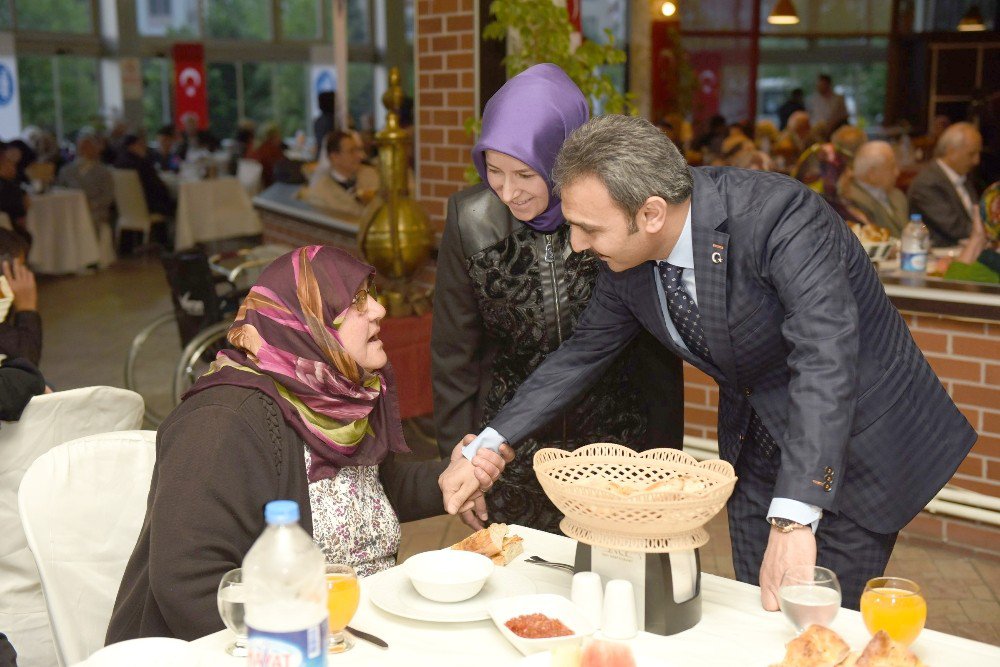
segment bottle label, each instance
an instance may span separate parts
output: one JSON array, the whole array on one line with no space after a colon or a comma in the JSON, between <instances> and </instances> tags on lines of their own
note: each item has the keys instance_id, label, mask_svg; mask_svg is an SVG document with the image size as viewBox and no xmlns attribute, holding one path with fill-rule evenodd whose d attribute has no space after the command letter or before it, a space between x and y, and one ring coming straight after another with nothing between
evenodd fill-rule
<instances>
[{"instance_id":1,"label":"bottle label","mask_svg":"<svg viewBox=\"0 0 1000 667\"><path fill-rule=\"evenodd\" d=\"M921 272L926 271L927 265L927 253L921 252L911 253L903 252L901 255L901 269L905 271L912 271Z\"/></svg>"},{"instance_id":2,"label":"bottle label","mask_svg":"<svg viewBox=\"0 0 1000 667\"><path fill-rule=\"evenodd\" d=\"M258 630L248 625L248 653L247 667L325 667L327 651L327 621L325 617L321 623L303 630L284 632L273 632Z\"/></svg>"}]
</instances>

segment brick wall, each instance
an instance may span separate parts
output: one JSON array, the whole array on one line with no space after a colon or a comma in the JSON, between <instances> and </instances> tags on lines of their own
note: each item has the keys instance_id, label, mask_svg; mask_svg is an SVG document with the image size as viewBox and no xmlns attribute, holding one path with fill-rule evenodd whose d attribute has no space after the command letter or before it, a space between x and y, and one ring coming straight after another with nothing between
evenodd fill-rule
<instances>
[{"instance_id":1,"label":"brick wall","mask_svg":"<svg viewBox=\"0 0 1000 667\"><path fill-rule=\"evenodd\" d=\"M464 171L471 163L469 153L473 143L462 127L466 118L476 115L476 41L474 0L417 0L416 15L416 86L417 199L439 231L443 227L448 197L467 185L464 179Z\"/></svg>"},{"instance_id":2,"label":"brick wall","mask_svg":"<svg viewBox=\"0 0 1000 667\"><path fill-rule=\"evenodd\" d=\"M964 321L930 315L903 313L916 341L953 399L980 435L975 447L952 479L952 485L1000 498L1000 324ZM930 538L977 550L1000 554L1000 529L976 522L949 518L924 512L905 529L904 534ZM685 433L716 440L718 388L712 378L685 363Z\"/></svg>"}]
</instances>

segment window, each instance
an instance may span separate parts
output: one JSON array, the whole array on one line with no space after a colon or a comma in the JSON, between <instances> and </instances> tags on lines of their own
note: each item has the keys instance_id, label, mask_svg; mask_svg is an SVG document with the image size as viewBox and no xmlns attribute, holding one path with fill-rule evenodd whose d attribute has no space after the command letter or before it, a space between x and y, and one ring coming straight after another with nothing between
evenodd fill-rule
<instances>
[{"instance_id":1,"label":"window","mask_svg":"<svg viewBox=\"0 0 1000 667\"><path fill-rule=\"evenodd\" d=\"M93 32L91 0L16 0L16 18L18 30L53 32L88 33Z\"/></svg>"},{"instance_id":2,"label":"window","mask_svg":"<svg viewBox=\"0 0 1000 667\"><path fill-rule=\"evenodd\" d=\"M348 0L348 15L347 19L348 43L354 45L366 45L372 42L370 20L370 0Z\"/></svg>"},{"instance_id":3,"label":"window","mask_svg":"<svg viewBox=\"0 0 1000 667\"><path fill-rule=\"evenodd\" d=\"M205 32L207 37L229 39L267 39L271 36L270 15L270 0L204 0L205 10Z\"/></svg>"},{"instance_id":4,"label":"window","mask_svg":"<svg viewBox=\"0 0 1000 667\"><path fill-rule=\"evenodd\" d=\"M208 63L205 68L208 79L207 88L210 126L214 135L220 139L234 136L239 116L237 81L237 69L234 63Z\"/></svg>"},{"instance_id":5,"label":"window","mask_svg":"<svg viewBox=\"0 0 1000 667\"><path fill-rule=\"evenodd\" d=\"M789 26L768 24L767 19L772 5L766 2L762 3L760 28L762 32L771 34L844 33L888 34L890 27L892 3L884 0L801 0L795 3L800 22Z\"/></svg>"},{"instance_id":6,"label":"window","mask_svg":"<svg viewBox=\"0 0 1000 667\"><path fill-rule=\"evenodd\" d=\"M363 62L353 62L348 64L349 89L348 94L348 111L356 126L360 129L370 129L373 125L375 107L374 92L374 86L375 64Z\"/></svg>"},{"instance_id":7,"label":"window","mask_svg":"<svg viewBox=\"0 0 1000 667\"><path fill-rule=\"evenodd\" d=\"M198 10L199 0L135 0L138 31L142 36L188 37L197 36L199 31Z\"/></svg>"},{"instance_id":8,"label":"window","mask_svg":"<svg viewBox=\"0 0 1000 667\"><path fill-rule=\"evenodd\" d=\"M143 93L144 126L151 132L163 125L172 122L173 114L172 108L173 96L173 65L172 60L164 58L144 59L142 63Z\"/></svg>"},{"instance_id":9,"label":"window","mask_svg":"<svg viewBox=\"0 0 1000 667\"><path fill-rule=\"evenodd\" d=\"M0 0L0 29L4 30L8 30L13 27L13 23L11 13L11 4L12 0Z\"/></svg>"},{"instance_id":10,"label":"window","mask_svg":"<svg viewBox=\"0 0 1000 667\"><path fill-rule=\"evenodd\" d=\"M323 15L320 7L319 0L281 0L281 23L282 37L287 40L318 40L326 33L323 23Z\"/></svg>"},{"instance_id":11,"label":"window","mask_svg":"<svg viewBox=\"0 0 1000 667\"><path fill-rule=\"evenodd\" d=\"M307 98L308 90L308 71L305 65L297 63L282 63L274 65L273 90L272 98L274 105L275 118L280 124L283 136L290 137L300 130L308 132L311 124L306 117L309 107Z\"/></svg>"},{"instance_id":12,"label":"window","mask_svg":"<svg viewBox=\"0 0 1000 667\"><path fill-rule=\"evenodd\" d=\"M35 125L54 132L60 140L71 137L82 127L96 124L99 119L99 107L98 62L93 58L66 56L23 56L18 58L18 63L22 119L23 125Z\"/></svg>"}]
</instances>

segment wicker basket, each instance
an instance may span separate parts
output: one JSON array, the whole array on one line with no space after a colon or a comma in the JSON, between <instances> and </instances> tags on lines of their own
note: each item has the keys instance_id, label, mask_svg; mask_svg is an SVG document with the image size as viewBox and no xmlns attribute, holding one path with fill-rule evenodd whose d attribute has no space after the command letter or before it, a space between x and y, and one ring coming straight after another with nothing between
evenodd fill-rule
<instances>
[{"instance_id":1,"label":"wicker basket","mask_svg":"<svg viewBox=\"0 0 1000 667\"><path fill-rule=\"evenodd\" d=\"M572 452L552 448L540 450L534 456L534 470L543 489L558 509L566 515L560 527L568 535L590 545L646 552L665 552L695 548L707 542L708 536L702 527L718 513L732 492L736 479L732 465L720 460L699 462L687 453L672 449L658 449L640 453L620 445L600 443L587 446ZM611 484L638 489L679 477L700 482L698 491L672 491L668 490L636 491L628 495L609 489L589 485L603 480Z\"/></svg>"}]
</instances>

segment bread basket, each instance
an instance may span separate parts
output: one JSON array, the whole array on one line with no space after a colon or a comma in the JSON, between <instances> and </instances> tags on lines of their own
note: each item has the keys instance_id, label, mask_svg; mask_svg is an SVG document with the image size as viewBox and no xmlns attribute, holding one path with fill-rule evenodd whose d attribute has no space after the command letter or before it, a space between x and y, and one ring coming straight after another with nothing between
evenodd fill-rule
<instances>
[{"instance_id":1,"label":"bread basket","mask_svg":"<svg viewBox=\"0 0 1000 667\"><path fill-rule=\"evenodd\" d=\"M718 460L700 462L690 455L675 449L656 449L640 453L620 445L597 442L572 452L551 448L541 449L534 456L534 470L545 493L565 517L560 526L567 535L589 545L652 553L698 548L707 542L708 535L703 526L720 511L732 492L737 478L730 463Z\"/></svg>"}]
</instances>

